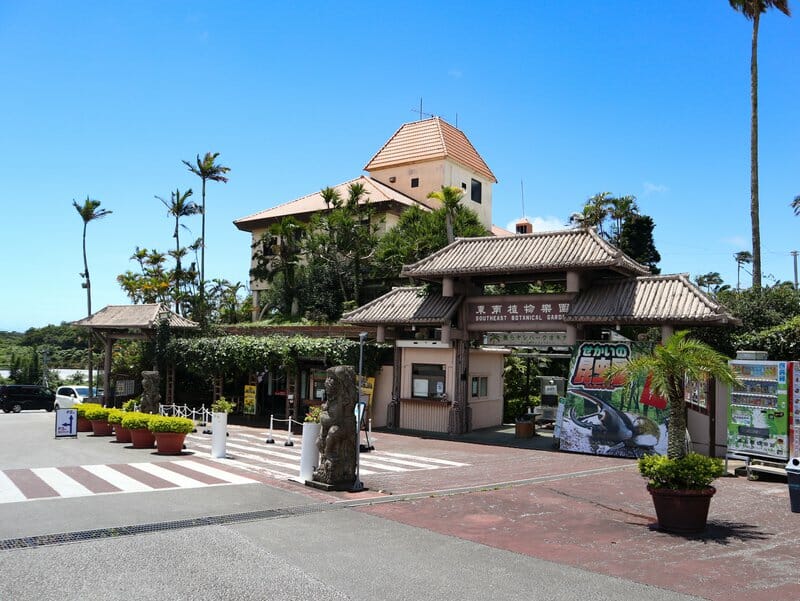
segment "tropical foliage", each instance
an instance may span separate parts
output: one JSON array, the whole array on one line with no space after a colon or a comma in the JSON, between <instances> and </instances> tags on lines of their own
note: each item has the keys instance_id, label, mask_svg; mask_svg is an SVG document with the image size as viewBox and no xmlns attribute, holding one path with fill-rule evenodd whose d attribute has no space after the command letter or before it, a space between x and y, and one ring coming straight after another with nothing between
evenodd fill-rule
<instances>
[{"instance_id":1,"label":"tropical foliage","mask_svg":"<svg viewBox=\"0 0 800 601\"><path fill-rule=\"evenodd\" d=\"M707 488L713 480L725 474L722 460L705 456L695 453L690 453L682 457L673 459L668 457L656 455L648 455L638 459L638 467L641 475L648 479L648 485L653 488L680 490L698 490Z\"/></svg>"},{"instance_id":2,"label":"tropical foliage","mask_svg":"<svg viewBox=\"0 0 800 601\"><path fill-rule=\"evenodd\" d=\"M154 415L148 420L147 429L154 433L161 432L179 433L186 434L191 432L195 429L194 422L190 419L182 417L177 417Z\"/></svg>"}]
</instances>

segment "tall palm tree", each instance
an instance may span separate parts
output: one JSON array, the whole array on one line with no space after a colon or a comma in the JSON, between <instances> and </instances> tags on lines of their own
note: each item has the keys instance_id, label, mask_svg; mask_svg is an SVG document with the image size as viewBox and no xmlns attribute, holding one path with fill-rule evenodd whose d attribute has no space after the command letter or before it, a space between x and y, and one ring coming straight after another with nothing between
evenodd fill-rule
<instances>
[{"instance_id":1,"label":"tall palm tree","mask_svg":"<svg viewBox=\"0 0 800 601\"><path fill-rule=\"evenodd\" d=\"M445 210L445 222L448 244L454 242L454 224L456 208L463 197L464 193L460 188L452 186L442 186L440 190L429 193L427 197L434 199L439 200Z\"/></svg>"},{"instance_id":2,"label":"tall palm tree","mask_svg":"<svg viewBox=\"0 0 800 601\"><path fill-rule=\"evenodd\" d=\"M751 47L751 218L753 261L753 287L757 289L761 288L761 256L759 210L758 142L758 62L757 58L759 25L761 14L765 13L769 8L775 8L784 14L790 17L789 0L729 0L729 4L735 11L740 12L749 20L753 21L753 29Z\"/></svg>"},{"instance_id":3,"label":"tall palm tree","mask_svg":"<svg viewBox=\"0 0 800 601\"><path fill-rule=\"evenodd\" d=\"M202 159L197 154L196 161L196 166L185 160L182 162L187 166L188 170L202 179L202 204L201 208L202 222L201 238L202 242L201 251L200 279L201 321L204 310L203 302L205 279L204 264L206 241L205 231L206 215L206 181L213 181L227 183L228 179L225 174L229 172L230 168L214 163L220 153L215 153L207 152Z\"/></svg>"},{"instance_id":4,"label":"tall palm tree","mask_svg":"<svg viewBox=\"0 0 800 601\"><path fill-rule=\"evenodd\" d=\"M794 210L795 215L800 215L800 194L793 199L791 205Z\"/></svg>"},{"instance_id":5,"label":"tall palm tree","mask_svg":"<svg viewBox=\"0 0 800 601\"><path fill-rule=\"evenodd\" d=\"M734 254L737 265L737 291L740 290L740 272L743 265L752 263L753 259L752 253L748 251L741 251Z\"/></svg>"},{"instance_id":6,"label":"tall palm tree","mask_svg":"<svg viewBox=\"0 0 800 601\"><path fill-rule=\"evenodd\" d=\"M619 245L623 224L627 220L633 215L637 215L639 210L636 201L636 197L632 195L626 195L626 196L607 198L608 208L608 214L614 222L612 236L612 243Z\"/></svg>"},{"instance_id":7,"label":"tall palm tree","mask_svg":"<svg viewBox=\"0 0 800 601\"><path fill-rule=\"evenodd\" d=\"M91 291L91 285L86 248L86 235L88 222L100 219L112 213L112 211L105 209L100 209L101 201L95 200L91 200L88 195L83 205L79 205L73 198L73 205L83 221L83 229L82 242L84 269L83 273L80 274L84 280L82 286L87 290L87 316L91 316L92 312ZM92 368L92 336L90 333L88 343L88 357L89 361L88 370L88 383L91 391L93 377Z\"/></svg>"},{"instance_id":8,"label":"tall palm tree","mask_svg":"<svg viewBox=\"0 0 800 601\"><path fill-rule=\"evenodd\" d=\"M179 240L180 222L181 217L187 217L200 213L201 209L195 202L187 200L193 195L192 189L188 189L185 193L181 194L180 190L176 188L176 191L171 193L171 197L169 202L158 196L155 197L162 202L167 209L169 215L175 218L175 227L173 236L176 240L176 249L174 257L176 262L175 273L175 308L178 313L180 309L180 302L181 292L180 288L181 278L181 257L186 253L181 249Z\"/></svg>"},{"instance_id":9,"label":"tall palm tree","mask_svg":"<svg viewBox=\"0 0 800 601\"><path fill-rule=\"evenodd\" d=\"M668 441L667 452L669 458L676 459L686 455L686 407L683 392L685 378L694 381L702 381L711 376L718 381L731 385L737 382L737 377L728 364L726 357L704 343L689 338L687 330L676 333L660 345L655 347L651 353L637 356L625 364L612 366L604 375L608 382L621 375L625 377L626 382L643 381L650 377L651 392L668 400Z\"/></svg>"}]
</instances>

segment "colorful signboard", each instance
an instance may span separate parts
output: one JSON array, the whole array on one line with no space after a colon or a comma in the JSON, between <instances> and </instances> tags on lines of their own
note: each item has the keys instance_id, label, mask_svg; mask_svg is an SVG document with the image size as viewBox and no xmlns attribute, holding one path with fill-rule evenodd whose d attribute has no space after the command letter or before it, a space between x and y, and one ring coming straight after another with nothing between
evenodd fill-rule
<instances>
[{"instance_id":1,"label":"colorful signboard","mask_svg":"<svg viewBox=\"0 0 800 601\"><path fill-rule=\"evenodd\" d=\"M626 385L623 378L619 377L609 382L604 375L611 366L626 363L636 354L650 352L652 345L644 343L598 341L580 343L575 349L571 363L566 396L559 410L560 416L558 427L561 450L592 454L636 458L648 454L667 454L666 400L653 394L650 388L649 378L644 381L634 381Z\"/></svg>"}]
</instances>

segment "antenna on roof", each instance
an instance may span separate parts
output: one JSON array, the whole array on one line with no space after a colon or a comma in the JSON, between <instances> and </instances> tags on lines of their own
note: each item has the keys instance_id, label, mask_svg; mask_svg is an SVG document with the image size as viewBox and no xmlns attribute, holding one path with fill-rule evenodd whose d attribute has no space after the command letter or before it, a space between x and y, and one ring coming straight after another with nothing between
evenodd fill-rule
<instances>
[{"instance_id":1,"label":"antenna on roof","mask_svg":"<svg viewBox=\"0 0 800 601\"><path fill-rule=\"evenodd\" d=\"M421 96L420 100L419 109L411 109L412 112L416 112L420 115L418 120L422 120L425 116L429 117L433 117L434 115L432 114L423 112L423 100Z\"/></svg>"}]
</instances>

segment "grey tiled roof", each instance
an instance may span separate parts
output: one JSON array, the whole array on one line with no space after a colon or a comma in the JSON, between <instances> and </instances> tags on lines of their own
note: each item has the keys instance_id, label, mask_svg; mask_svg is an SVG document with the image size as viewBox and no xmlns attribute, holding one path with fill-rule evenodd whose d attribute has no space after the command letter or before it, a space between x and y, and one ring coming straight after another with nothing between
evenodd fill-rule
<instances>
[{"instance_id":1,"label":"grey tiled roof","mask_svg":"<svg viewBox=\"0 0 800 601\"><path fill-rule=\"evenodd\" d=\"M156 303L152 304L128 305L109 305L87 317L71 323L75 326L102 329L151 329L157 327L160 318L159 313L163 310L169 312L169 326L173 328L184 329L198 328L198 324L173 312L165 305Z\"/></svg>"},{"instance_id":2,"label":"grey tiled roof","mask_svg":"<svg viewBox=\"0 0 800 601\"><path fill-rule=\"evenodd\" d=\"M591 289L581 292L572 304L566 321L574 323L600 323L645 324L674 323L678 324L725 323L736 324L740 321L731 315L724 307L705 294L684 274L640 277L593 285Z\"/></svg>"},{"instance_id":3,"label":"grey tiled roof","mask_svg":"<svg viewBox=\"0 0 800 601\"><path fill-rule=\"evenodd\" d=\"M501 237L461 238L444 248L414 264L403 267L401 276L425 279L435 279L447 276L553 272L574 269L611 269L626 275L649 275L649 268L638 263L604 240L591 228L576 228L567 230Z\"/></svg>"},{"instance_id":4,"label":"grey tiled roof","mask_svg":"<svg viewBox=\"0 0 800 601\"><path fill-rule=\"evenodd\" d=\"M462 297L443 297L437 294L424 296L424 287L398 287L365 305L343 315L341 320L345 323L368 325L423 324L439 324L448 323L461 302Z\"/></svg>"}]
</instances>

